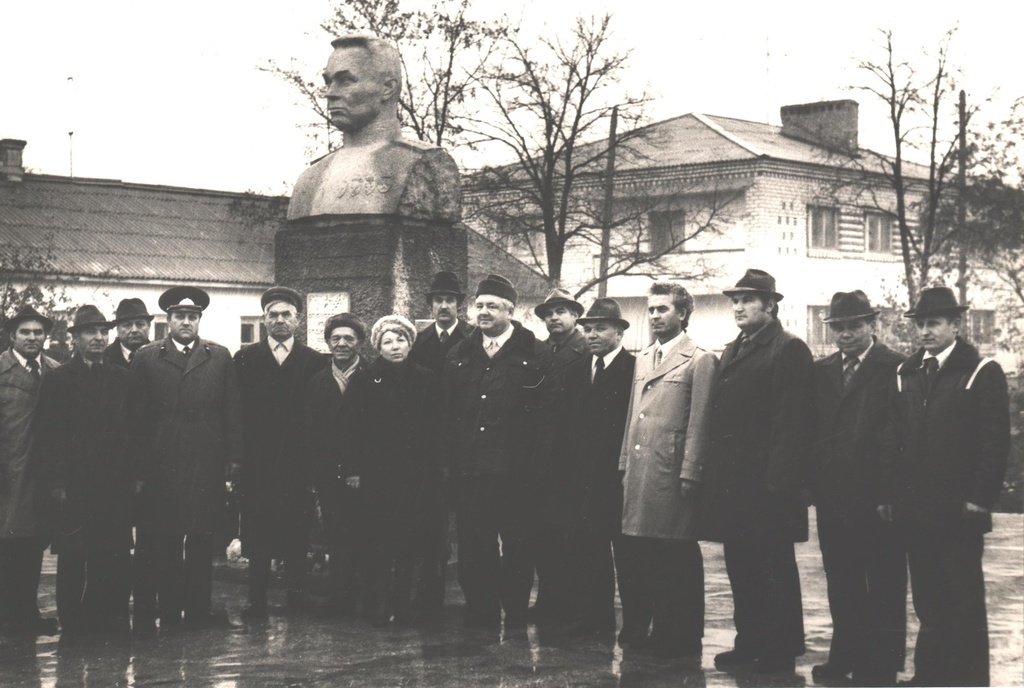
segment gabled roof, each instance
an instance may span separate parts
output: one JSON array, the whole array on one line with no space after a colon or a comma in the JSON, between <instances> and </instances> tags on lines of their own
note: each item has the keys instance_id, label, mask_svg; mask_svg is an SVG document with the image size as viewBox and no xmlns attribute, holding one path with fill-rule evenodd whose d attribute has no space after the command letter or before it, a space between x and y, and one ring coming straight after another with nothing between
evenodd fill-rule
<instances>
[{"instance_id":1,"label":"gabled roof","mask_svg":"<svg viewBox=\"0 0 1024 688\"><path fill-rule=\"evenodd\" d=\"M52 259L47 272L71 276L265 286L273 284L274 233L283 223L288 198L128 183L117 181L26 174L21 182L0 183L0 250L51 251Z\"/></svg>"}]
</instances>

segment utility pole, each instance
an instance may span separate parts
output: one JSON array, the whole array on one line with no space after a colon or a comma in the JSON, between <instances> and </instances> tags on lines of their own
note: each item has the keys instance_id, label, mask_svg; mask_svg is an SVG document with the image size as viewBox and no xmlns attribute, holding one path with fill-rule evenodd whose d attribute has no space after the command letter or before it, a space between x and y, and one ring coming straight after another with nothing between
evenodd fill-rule
<instances>
[{"instance_id":1,"label":"utility pole","mask_svg":"<svg viewBox=\"0 0 1024 688\"><path fill-rule=\"evenodd\" d=\"M967 259L969 238L967 234L966 211L966 173L967 155L966 132L966 98L965 91L961 89L959 95L958 170L957 183L958 187L957 200L957 231L960 236L960 249L958 273L959 302L963 305L967 305ZM970 320L967 316L962 324L966 335L970 335Z\"/></svg>"},{"instance_id":2,"label":"utility pole","mask_svg":"<svg viewBox=\"0 0 1024 688\"><path fill-rule=\"evenodd\" d=\"M614 185L618 109L616 105L612 110L609 135L605 177L604 198L602 217L602 230L599 272L600 282L598 286L598 296L602 298L606 297L608 288L607 284L610 253L610 236L613 219Z\"/></svg>"}]
</instances>

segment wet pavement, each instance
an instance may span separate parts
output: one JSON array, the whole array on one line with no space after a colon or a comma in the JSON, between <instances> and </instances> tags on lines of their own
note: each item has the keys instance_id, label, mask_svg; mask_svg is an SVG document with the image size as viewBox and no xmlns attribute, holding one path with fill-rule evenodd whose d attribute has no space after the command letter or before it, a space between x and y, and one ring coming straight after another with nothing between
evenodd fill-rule
<instances>
[{"instance_id":1,"label":"wet pavement","mask_svg":"<svg viewBox=\"0 0 1024 688\"><path fill-rule=\"evenodd\" d=\"M26 642L0 641L0 686L216 686L225 688L267 686L431 686L479 687L558 686L740 687L813 685L810 667L825 660L831 631L815 534L810 543L798 546L808 652L798 660L796 674L759 676L747 672L723 673L713 669L713 655L732 646L731 600L720 547L702 543L706 567L707 625L702 662L662 661L624 651L614 645L569 638L559 630L536 626L510 636L461 628L459 589L452 582L444 619L418 628L376 629L358 620L328 620L312 614L271 616L269 623L230 631L186 631L127 640L92 638L69 640L46 638ZM985 563L989 609L993 685L1024 685L1024 515L997 515L995 532L987 537ZM236 621L245 597L242 584L217 580L215 599ZM53 559L46 558L41 599L45 615L54 615ZM274 591L272 601L284 605L283 592ZM911 645L917 625L911 612ZM907 670L912 670L912 650L908 652Z\"/></svg>"}]
</instances>

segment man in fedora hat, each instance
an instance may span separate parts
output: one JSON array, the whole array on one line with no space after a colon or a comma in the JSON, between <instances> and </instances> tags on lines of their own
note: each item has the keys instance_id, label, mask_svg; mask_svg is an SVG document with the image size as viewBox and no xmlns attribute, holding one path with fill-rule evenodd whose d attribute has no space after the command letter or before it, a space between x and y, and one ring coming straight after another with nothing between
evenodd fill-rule
<instances>
[{"instance_id":1,"label":"man in fedora hat","mask_svg":"<svg viewBox=\"0 0 1024 688\"><path fill-rule=\"evenodd\" d=\"M908 685L984 686L989 684L989 654L982 557L985 533L992 529L991 510L1000 493L1008 458L1010 438L1007 382L1001 367L959 336L963 314L969 307L959 304L951 288L923 288L917 304L904 316L913 319L922 347L898 368L890 392L891 409L885 437L879 513L899 526L906 543L915 611L921 624L914 655L915 673Z\"/></svg>"},{"instance_id":2,"label":"man in fedora hat","mask_svg":"<svg viewBox=\"0 0 1024 688\"><path fill-rule=\"evenodd\" d=\"M531 550L539 481L550 480L549 469L551 391L547 366L548 351L531 332L512 319L518 295L513 285L501 275L490 275L479 283L471 310L478 328L450 351L442 376L443 400L439 457L446 461L454 489L459 547L458 577L466 599L465 624L470 627L497 628L504 608L506 630L525 628L533 578Z\"/></svg>"},{"instance_id":3,"label":"man in fedora hat","mask_svg":"<svg viewBox=\"0 0 1024 688\"><path fill-rule=\"evenodd\" d=\"M276 286L265 291L261 298L266 337L258 342L244 346L234 356L242 405L245 453L244 470L239 479L241 502L241 538L243 555L249 559L248 604L243 611L243 618L253 621L265 618L268 612L267 599L272 559L284 559L288 607L293 611L303 607L305 595L306 557L315 504L308 462L301 440L305 423L304 400L309 379L328 365L327 359L295 338L304 301L298 293L288 287Z\"/></svg>"},{"instance_id":4,"label":"man in fedora hat","mask_svg":"<svg viewBox=\"0 0 1024 688\"><path fill-rule=\"evenodd\" d=\"M542 485L541 504L538 522L538 531L535 541L535 565L538 583L536 601L531 610L531 617L536 620L553 619L567 619L571 614L569 582L566 573L566 534L562 529L558 511L562 496L552 481ZM549 335L544 343L551 354L549 358L551 382L557 395L561 394L565 373L571 364L589 357L589 349L581 331L576 326L578 318L583 314L584 308L566 289L556 288L548 293L543 302L534 308L535 315L544 322Z\"/></svg>"},{"instance_id":5,"label":"man in fedora hat","mask_svg":"<svg viewBox=\"0 0 1024 688\"><path fill-rule=\"evenodd\" d=\"M37 503L36 461L31 430L41 379L58 367L58 363L43 353L43 346L54 322L29 306L24 306L2 326L12 342L10 348L0 355L0 632L22 634L55 634L57 629L57 620L40 618L37 597L43 552L48 544L48 528Z\"/></svg>"},{"instance_id":6,"label":"man in fedora hat","mask_svg":"<svg viewBox=\"0 0 1024 688\"><path fill-rule=\"evenodd\" d=\"M649 644L657 656L664 658L701 657L704 626L704 582L702 554L697 539L697 492L709 454L707 440L711 390L717 363L715 356L697 345L686 333L695 302L684 286L671 282L654 282L648 297L648 311L655 342L638 355L618 467L623 473L622 533L626 556L633 557L642 575L634 614L624 605L624 626L619 643L636 647ZM651 635L647 637L648 624L653 620Z\"/></svg>"},{"instance_id":7,"label":"man in fedora hat","mask_svg":"<svg viewBox=\"0 0 1024 688\"><path fill-rule=\"evenodd\" d=\"M622 337L629 324L621 315L619 304L612 298L598 298L584 317L579 319L590 353L569 366L565 374L563 398L558 405L554 454L562 457L557 476L558 494L562 497L560 526L567 535L566 572L570 594L568 600L574 623L569 629L570 635L612 637L615 631L614 597L617 567L624 619L632 612L632 576L628 574L621 547L622 486L618 473L618 463L636 357L622 348ZM612 555L613 541L615 545L615 561Z\"/></svg>"},{"instance_id":8,"label":"man in fedora hat","mask_svg":"<svg viewBox=\"0 0 1024 688\"><path fill-rule=\"evenodd\" d=\"M435 476L429 476L424 490L425 514L418 540L422 543L416 593L412 606L418 613L435 614L443 608L445 588L445 575L450 555L448 501L444 483ZM465 296L457 275L449 270L436 273L426 295L434 322L423 329L417 335L409 356L411 360L440 375L449 350L468 336L471 330L470 326L458 317Z\"/></svg>"},{"instance_id":9,"label":"man in fedora hat","mask_svg":"<svg viewBox=\"0 0 1024 688\"><path fill-rule=\"evenodd\" d=\"M57 556L57 608L63 635L128 631L131 586L132 498L139 486L131 460L128 421L129 372L123 367L104 362L110 324L95 305L80 306L68 331L73 336L74 356L42 380L34 427L36 448L40 461L44 493L50 496L56 517L52 550Z\"/></svg>"},{"instance_id":10,"label":"man in fedora hat","mask_svg":"<svg viewBox=\"0 0 1024 688\"><path fill-rule=\"evenodd\" d=\"M156 590L161 632L179 627L183 623L188 627L230 626L225 613L215 613L211 607L214 534L222 525L226 500L225 479L235 480L243 457L241 410L236 372L227 348L199 337L200 320L211 299L205 291L188 285L167 289L159 299L159 307L167 313L168 336L163 340L139 348L133 361L130 414L138 446L145 446L140 473L144 483L137 534L139 544L156 553L155 580L136 580L134 622L141 629L152 629L156 607L148 597Z\"/></svg>"},{"instance_id":11,"label":"man in fedora hat","mask_svg":"<svg viewBox=\"0 0 1024 688\"><path fill-rule=\"evenodd\" d=\"M705 467L700 526L704 539L723 543L726 567L733 594L736 635L733 649L715 656L716 667L725 671L745 664L758 673L793 672L796 657L805 651L800 584L793 543L808 540L808 456L813 408L813 356L804 342L784 329L777 316L782 294L776 290L775 279L765 271L750 268L734 287L723 292L732 301L734 317L741 333L724 351L714 385L710 432L711 455Z\"/></svg>"},{"instance_id":12,"label":"man in fedora hat","mask_svg":"<svg viewBox=\"0 0 1024 688\"><path fill-rule=\"evenodd\" d=\"M814 441L811 454L813 500L816 507L818 535L826 577L833 633L827 662L812 669L815 680L843 679L852 672L855 684L892 686L904 665L906 616L906 557L901 537L891 523L883 522L876 513L882 433L888 409L887 393L897 366L906 359L876 339L878 309L873 308L863 290L835 293L826 319L838 352L814 362Z\"/></svg>"},{"instance_id":13,"label":"man in fedora hat","mask_svg":"<svg viewBox=\"0 0 1024 688\"><path fill-rule=\"evenodd\" d=\"M116 329L117 337L107 348L105 354L105 362L125 368L129 367L137 350L150 341L150 330L153 317L148 311L144 302L138 298L127 298L121 300L116 309L115 317L111 323Z\"/></svg>"}]
</instances>

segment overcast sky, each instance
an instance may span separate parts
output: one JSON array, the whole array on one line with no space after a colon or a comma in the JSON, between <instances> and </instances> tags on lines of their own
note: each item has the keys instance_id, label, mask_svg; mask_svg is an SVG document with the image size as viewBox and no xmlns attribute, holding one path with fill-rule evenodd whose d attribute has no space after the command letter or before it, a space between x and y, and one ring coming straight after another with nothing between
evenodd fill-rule
<instances>
[{"instance_id":1,"label":"overcast sky","mask_svg":"<svg viewBox=\"0 0 1024 688\"><path fill-rule=\"evenodd\" d=\"M318 27L330 10L327 0L181 0L159 3L133 0L6 2L0 48L0 137L28 140L24 163L36 173L69 174L69 131L73 131L74 176L226 190L286 193L311 156L305 135L294 126L304 118L290 87L255 69L269 59L298 61L316 79L330 51L329 38ZM656 96L650 112L654 121L695 112L777 123L781 105L851 97L860 101L861 144L884 150L888 146L884 109L844 87L861 80L855 60L878 56L878 28L892 27L902 52L927 67L927 47L934 48L946 29L958 24L952 59L965 69L968 97L973 101L997 95L985 112L994 120L1006 115L1010 101L1024 92L1019 50L1024 5L986 0L972 2L867 0L856 2L669 2L665 0L529 0L518 5L492 0L476 0L480 14L514 11L528 35L564 33L577 12L612 11L616 46L633 51L630 82Z\"/></svg>"}]
</instances>

